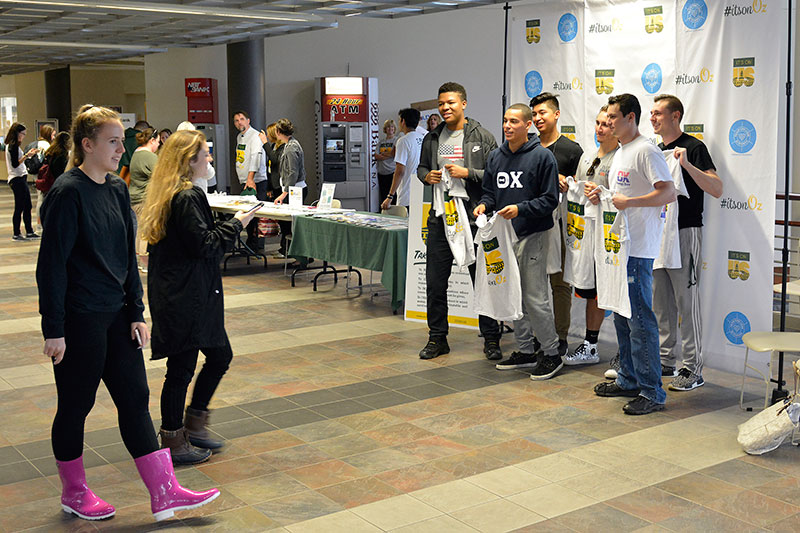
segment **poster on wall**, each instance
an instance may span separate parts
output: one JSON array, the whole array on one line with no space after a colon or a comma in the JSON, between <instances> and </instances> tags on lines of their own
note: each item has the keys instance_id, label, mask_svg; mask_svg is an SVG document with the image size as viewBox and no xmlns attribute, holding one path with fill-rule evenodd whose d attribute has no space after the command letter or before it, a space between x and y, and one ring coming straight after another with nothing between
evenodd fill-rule
<instances>
[{"instance_id":1,"label":"poster on wall","mask_svg":"<svg viewBox=\"0 0 800 533\"><path fill-rule=\"evenodd\" d=\"M648 117L656 96L663 93L678 95L685 107L682 129L705 142L725 187L720 199L705 195L700 310L702 315L704 355L716 367L740 370L744 355L743 334L752 330L772 330L772 278L776 180L783 161L783 144L778 138L785 96L781 94L786 43L785 9L762 1L737 3L702 0L607 1L591 0L584 2L551 2L514 8L510 29L511 57L511 101L524 101L544 91L560 93L563 125L574 115L576 136L587 153L596 147L592 126L598 110L613 94L633 93L643 107L639 127L642 134L658 143ZM742 38L770 35L775 38Z\"/></svg>"}]
</instances>

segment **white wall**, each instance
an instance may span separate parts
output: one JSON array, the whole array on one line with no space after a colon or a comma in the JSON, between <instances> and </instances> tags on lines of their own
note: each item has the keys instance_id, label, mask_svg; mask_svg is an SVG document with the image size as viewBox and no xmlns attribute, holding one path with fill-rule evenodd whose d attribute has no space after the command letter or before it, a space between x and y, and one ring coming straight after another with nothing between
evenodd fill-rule
<instances>
[{"instance_id":1,"label":"white wall","mask_svg":"<svg viewBox=\"0 0 800 533\"><path fill-rule=\"evenodd\" d=\"M316 169L314 125L314 77L346 75L377 77L379 82L380 123L389 118L397 119L397 111L413 102L436 99L438 87L445 81L456 81L465 86L468 94L467 115L479 121L497 137L501 131L501 112L504 14L501 5L393 20L380 20L355 17L339 19L339 28L266 38L267 114L265 124L286 116L297 126L296 136L305 149L306 164L312 195L316 192Z\"/></svg>"}]
</instances>

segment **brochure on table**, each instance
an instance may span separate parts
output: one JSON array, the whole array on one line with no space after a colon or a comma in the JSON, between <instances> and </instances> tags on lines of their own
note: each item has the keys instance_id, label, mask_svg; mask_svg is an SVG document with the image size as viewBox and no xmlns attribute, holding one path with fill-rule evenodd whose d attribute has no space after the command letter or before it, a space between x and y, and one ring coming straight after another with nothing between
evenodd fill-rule
<instances>
[{"instance_id":1,"label":"brochure on table","mask_svg":"<svg viewBox=\"0 0 800 533\"><path fill-rule=\"evenodd\" d=\"M302 198L303 187L297 187L291 186L293 187L289 187L289 204L290 208L297 209L301 209L303 205Z\"/></svg>"},{"instance_id":2,"label":"brochure on table","mask_svg":"<svg viewBox=\"0 0 800 533\"><path fill-rule=\"evenodd\" d=\"M320 197L318 204L318 208L323 209L328 209L332 207L332 203L334 195L335 183L324 183L321 190Z\"/></svg>"}]
</instances>

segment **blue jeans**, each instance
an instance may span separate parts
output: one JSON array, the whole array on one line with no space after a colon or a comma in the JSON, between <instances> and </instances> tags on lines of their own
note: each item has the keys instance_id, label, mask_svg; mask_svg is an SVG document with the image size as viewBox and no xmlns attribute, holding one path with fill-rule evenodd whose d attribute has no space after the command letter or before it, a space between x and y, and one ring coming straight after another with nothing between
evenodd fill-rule
<instances>
[{"instance_id":1,"label":"blue jeans","mask_svg":"<svg viewBox=\"0 0 800 533\"><path fill-rule=\"evenodd\" d=\"M658 404L664 404L666 400L666 393L662 386L658 331L658 324L652 308L653 259L629 257L627 265L628 285L632 316L629 320L615 312L614 322L618 340L620 359L620 368L616 382L618 386L624 389L640 389L640 395Z\"/></svg>"}]
</instances>

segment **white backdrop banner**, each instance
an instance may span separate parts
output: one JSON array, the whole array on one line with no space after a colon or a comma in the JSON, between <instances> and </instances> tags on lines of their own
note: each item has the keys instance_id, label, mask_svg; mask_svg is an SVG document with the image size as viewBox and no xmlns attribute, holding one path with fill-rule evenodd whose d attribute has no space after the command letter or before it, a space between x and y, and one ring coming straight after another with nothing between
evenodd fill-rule
<instances>
[{"instance_id":1,"label":"white backdrop banner","mask_svg":"<svg viewBox=\"0 0 800 533\"><path fill-rule=\"evenodd\" d=\"M676 94L685 105L684 130L705 142L725 186L721 199L706 196L701 283L704 353L713 366L741 369L731 363L744 357L743 334L751 330L770 330L772 326L773 241L776 176L784 155L783 143L778 140L781 107L784 97L781 90L786 47L785 10L762 0L704 0L608 1L590 0L583 2L554 2L515 7L512 11L510 77L511 103L524 102L546 90L560 95L562 113L560 124L590 153L596 145L592 127L598 110L612 95L626 92L636 95L642 105L641 133L657 142L648 119L654 96L663 93Z\"/></svg>"}]
</instances>

